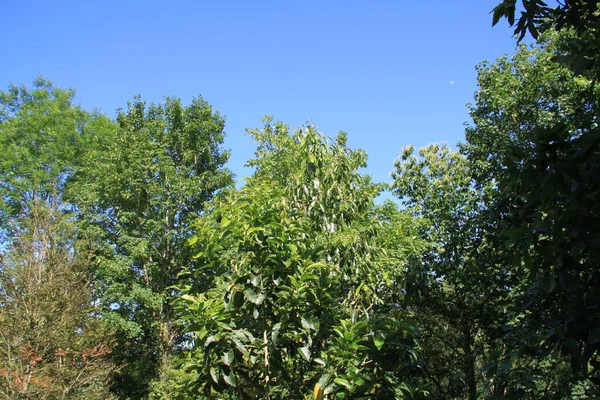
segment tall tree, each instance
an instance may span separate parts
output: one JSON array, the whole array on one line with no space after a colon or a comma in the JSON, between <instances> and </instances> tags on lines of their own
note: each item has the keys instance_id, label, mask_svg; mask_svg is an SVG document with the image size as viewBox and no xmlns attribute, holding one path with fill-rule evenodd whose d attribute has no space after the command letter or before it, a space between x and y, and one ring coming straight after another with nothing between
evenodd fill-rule
<instances>
[{"instance_id":1,"label":"tall tree","mask_svg":"<svg viewBox=\"0 0 600 400\"><path fill-rule=\"evenodd\" d=\"M490 184L475 187L468 161L461 153L451 151L446 145L430 145L417 151L411 146L404 148L395 166L393 190L414 217L423 219L419 234L427 245L415 260L409 274L408 303L414 310L422 332L420 362L429 383L429 390L434 398L462 398L477 399L484 392L485 378L480 372L490 352L498 349L498 336L503 334L501 328L507 321L503 310L507 303L508 291L514 279L504 267L506 256L501 245L490 233L496 231L495 221L489 217L488 208L495 192Z\"/></svg>"},{"instance_id":2,"label":"tall tree","mask_svg":"<svg viewBox=\"0 0 600 400\"><path fill-rule=\"evenodd\" d=\"M111 335L92 307L88 256L76 238L76 230L69 212L71 206L64 202L64 187L78 164L87 132L107 120L103 116L89 114L73 104L74 91L57 88L44 78L37 78L33 88L11 86L7 92L0 92L0 213L3 249L0 268L0 357L2 361L0 391L7 398L107 398L106 385L115 368L106 358L111 349Z\"/></svg>"},{"instance_id":3,"label":"tall tree","mask_svg":"<svg viewBox=\"0 0 600 400\"><path fill-rule=\"evenodd\" d=\"M187 353L185 368L197 374L188 384L189 396L209 397L218 394L226 398L304 398L310 395L315 398L404 398L416 392L410 385L410 363L413 359L416 330L399 304L403 260L399 253L389 254L380 245L386 241L379 233L384 214L389 225L394 213L388 209L375 213L373 200L381 188L357 170L367 162L364 152L347 148L345 133L341 133L331 144L311 126L290 134L287 126L267 119L264 129L250 131L259 143L256 158L249 163L257 168L255 174L241 190L217 200L210 215L200 221L193 243L199 251L197 257L200 276L209 271L219 276L204 294L192 285L187 288L183 312L193 349ZM387 228L385 239L398 233Z\"/></svg>"},{"instance_id":4,"label":"tall tree","mask_svg":"<svg viewBox=\"0 0 600 400\"><path fill-rule=\"evenodd\" d=\"M0 92L0 221L4 230L9 229L10 220L29 213L28 207L41 201L55 207L61 204L65 185L80 157L84 147L84 134L91 117L83 110L73 104L74 91L57 88L49 81L39 77L34 81L33 90L23 86L10 86L8 90Z\"/></svg>"},{"instance_id":5,"label":"tall tree","mask_svg":"<svg viewBox=\"0 0 600 400\"><path fill-rule=\"evenodd\" d=\"M598 204L600 138L598 100L599 90L584 76L573 77L572 71L553 61L553 56L561 54L560 37L543 42L543 46L529 50L522 46L514 58L503 57L494 64L483 64L479 69L479 90L471 110L473 124L467 128L467 141L462 147L474 170L477 182L493 182L496 190L495 217L515 259L509 268L523 280L512 288L511 321L507 326L506 351L496 362L513 366L497 374L497 392L539 398L560 398L584 389L592 396L600 385L600 363L598 359L600 323L599 259L600 218ZM548 369L558 370L563 362L571 363L572 372L562 373L562 379L547 373Z\"/></svg>"},{"instance_id":6,"label":"tall tree","mask_svg":"<svg viewBox=\"0 0 600 400\"><path fill-rule=\"evenodd\" d=\"M538 94L540 114L550 114L548 120L537 120L536 116L526 115L521 118L530 124L528 131L517 127L509 133L523 133L520 140L502 148L503 155L496 163L503 172L497 178L503 192L503 210L508 215L511 237L522 256L522 262L530 273L530 288L525 294L521 309L539 313L539 319L526 318L523 325L529 329L529 340L523 340L519 347L528 346L543 355L562 352L570 359L580 383L574 390L594 395L600 393L600 379L598 355L598 316L596 311L598 303L598 268L592 260L597 259L598 247L596 242L598 221L596 202L598 150L600 142L597 81L600 76L600 2L593 0L567 0L551 6L539 0L523 1L523 9L515 31L521 40L528 30L547 51L535 58L535 64L545 71L535 68L538 75L550 74L563 76L563 80L549 80L556 86L566 90L551 98L547 89ZM505 0L494 9L493 24L505 16L511 25L515 22L516 1ZM488 130L477 123L472 139L481 144ZM550 45L542 33L559 32ZM535 327L543 329L549 340L544 339ZM561 66L580 78L572 79ZM526 98L519 106L528 105L536 109ZM488 154L485 144L479 161ZM575 108L564 108L565 102ZM547 63L549 59L561 64ZM546 87L540 79L539 87ZM496 112L503 113L500 105Z\"/></svg>"},{"instance_id":7,"label":"tall tree","mask_svg":"<svg viewBox=\"0 0 600 400\"><path fill-rule=\"evenodd\" d=\"M119 111L116 127L94 135L91 139L95 144L85 156L83 164L78 170L69 189L69 198L79 206L82 229L94 243L97 285L95 294L103 309L103 318L115 324L119 333L118 346L113 354L116 362L125 365L117 378L113 390L121 397L142 398L148 394L150 381L159 376L178 340L178 332L174 328L171 301L175 292L173 286L178 283L177 275L188 264L192 254L184 244L192 233L190 225L202 212L204 205L216 192L232 183L232 176L223 166L229 155L219 147L224 139L224 118L201 98L195 98L189 106L183 106L178 98L166 98L163 103L148 105L138 98L125 110Z\"/></svg>"}]
</instances>

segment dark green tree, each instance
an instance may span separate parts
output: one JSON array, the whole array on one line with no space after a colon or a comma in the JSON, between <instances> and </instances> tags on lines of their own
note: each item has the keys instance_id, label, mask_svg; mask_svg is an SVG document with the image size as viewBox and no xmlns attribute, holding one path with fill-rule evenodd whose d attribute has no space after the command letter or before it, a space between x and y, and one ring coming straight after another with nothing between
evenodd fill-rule
<instances>
[{"instance_id":1,"label":"dark green tree","mask_svg":"<svg viewBox=\"0 0 600 400\"><path fill-rule=\"evenodd\" d=\"M587 30L592 30L598 27L598 14L600 1L594 0L567 0L559 2L552 6L540 0L522 0L521 9L517 9L517 0L504 0L493 9L493 25L497 24L502 17L506 18L512 27L517 21L514 34L519 36L519 42L528 33L536 39L542 34L552 29L557 30L573 28L580 34Z\"/></svg>"},{"instance_id":2,"label":"dark green tree","mask_svg":"<svg viewBox=\"0 0 600 400\"><path fill-rule=\"evenodd\" d=\"M514 259L509 268L522 280L511 288L513 301L508 309L511 320L506 329L504 356L498 358L495 368L503 363L512 367L497 371L495 393L534 398L575 398L577 392L586 389L589 397L595 395L599 384L600 303L598 258L600 247L600 219L598 205L600 133L598 129L598 90L585 75L574 76L571 70L554 61L555 56L561 53L560 37L541 40L544 45L529 50L522 46L515 57L502 57L494 64L482 64L479 69L479 90L470 111L474 123L467 128L467 142L461 146L462 152L468 157L478 185L492 183L497 193L493 208L498 226ZM565 363L572 365L570 371L561 367Z\"/></svg>"},{"instance_id":3,"label":"dark green tree","mask_svg":"<svg viewBox=\"0 0 600 400\"><path fill-rule=\"evenodd\" d=\"M563 353L574 368L575 380L579 379L578 391L597 396L599 386L597 351L598 316L595 311L598 303L597 268L591 260L597 257L598 247L593 238L597 237L598 212L594 205L597 201L595 188L598 182L596 170L599 138L597 101L598 97L597 81L600 76L600 49L598 40L600 29L600 2L584 0L569 0L550 6L538 0L523 2L524 9L518 22L516 32L521 40L528 30L547 51L535 58L536 65L543 66L544 72L538 69L538 76L546 73L562 76L563 80L551 80L553 86L563 88L551 95L545 83L537 81L543 89L536 95L530 92L530 98L538 98L541 113L551 117L541 122L530 114L519 119L530 124L527 130L520 126L508 132L521 134L521 140L501 148L502 154L496 165L502 172L497 178L503 194L503 204L498 207L506 214L509 235L519 250L525 269L531 272L529 289L523 297L521 309L539 313L537 320L528 317L523 325L529 327L530 336L519 344L520 348L528 346L538 354ZM505 16L511 25L515 22L516 2L505 0L494 9L493 24ZM472 140L481 144L490 136L474 134ZM560 32L549 44L548 37L552 30ZM485 149L476 160L482 161L489 154ZM518 105L536 107L527 99ZM489 130L478 124L474 132ZM501 106L495 108L496 116L504 111ZM572 72L580 79L565 77ZM559 63L546 63L547 59Z\"/></svg>"},{"instance_id":4,"label":"dark green tree","mask_svg":"<svg viewBox=\"0 0 600 400\"><path fill-rule=\"evenodd\" d=\"M512 27L516 24L514 32L520 42L529 32L533 38L537 40L545 33L560 32L564 34L558 44L560 48L560 53L555 55L555 60L567 66L577 75L583 73L595 81L600 77L600 2L596 0L567 0L550 5L541 0L523 0L521 9L517 9L517 0L504 0L493 9L493 26L504 16Z\"/></svg>"}]
</instances>

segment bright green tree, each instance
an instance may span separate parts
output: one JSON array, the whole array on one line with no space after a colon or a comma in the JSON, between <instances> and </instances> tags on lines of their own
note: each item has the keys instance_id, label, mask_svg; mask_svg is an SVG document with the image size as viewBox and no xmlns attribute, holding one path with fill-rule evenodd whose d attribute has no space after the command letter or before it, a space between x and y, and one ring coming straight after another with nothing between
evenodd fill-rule
<instances>
[{"instance_id":1,"label":"bright green tree","mask_svg":"<svg viewBox=\"0 0 600 400\"><path fill-rule=\"evenodd\" d=\"M148 395L150 382L166 372L169 358L179 340L179 333L175 326L171 301L177 293L173 287L178 281L177 275L191 261L190 249L183 245L192 233L190 225L202 212L204 205L216 192L232 183L232 176L223 166L229 155L220 147L224 139L224 118L200 97L185 106L176 98L166 98L162 103L149 105L138 98L118 113L117 124L93 135L89 140L94 144L84 156L84 160L69 187L69 197L78 207L82 232L91 241L95 256L96 299L102 306L104 319L114 324L120 336L113 355L116 363L124 366L117 377L113 389L120 397L141 398Z\"/></svg>"},{"instance_id":2,"label":"bright green tree","mask_svg":"<svg viewBox=\"0 0 600 400\"><path fill-rule=\"evenodd\" d=\"M89 255L79 240L71 212L72 206L64 201L65 186L78 164L86 142L87 134L106 122L105 117L88 113L73 104L74 91L57 88L44 78L37 78L32 88L12 86L5 92L0 92L0 221L2 253L0 259L0 394L10 399L67 398L108 398L107 388L115 366L106 356L111 352L112 336L92 305Z\"/></svg>"},{"instance_id":3,"label":"bright green tree","mask_svg":"<svg viewBox=\"0 0 600 400\"><path fill-rule=\"evenodd\" d=\"M398 233L389 228L394 213L390 208L376 213L372 201L381 189L358 171L366 162L365 152L348 149L343 132L331 144L311 126L290 134L287 126L267 119L264 129L250 131L258 143L257 158L248 162L257 170L241 190L224 196L214 203L210 215L200 221L191 243L197 248L198 276L218 275L207 292L196 294L197 288L189 286L183 300L182 309L193 348L187 354L184 368L198 375L188 383L188 396L209 397L219 393L226 398L402 398L416 392L409 382L408 364L413 361L416 330L400 305L403 256L386 252L381 243ZM389 225L382 236L384 221Z\"/></svg>"},{"instance_id":4,"label":"bright green tree","mask_svg":"<svg viewBox=\"0 0 600 400\"><path fill-rule=\"evenodd\" d=\"M33 88L13 85L6 91L0 92L0 218L3 230L9 229L10 221L29 212L29 205L39 202L44 202L55 207L61 204L65 185L78 162L84 149L85 137L91 118L84 110L73 104L74 91L57 88L49 81L39 77L34 82Z\"/></svg>"}]
</instances>

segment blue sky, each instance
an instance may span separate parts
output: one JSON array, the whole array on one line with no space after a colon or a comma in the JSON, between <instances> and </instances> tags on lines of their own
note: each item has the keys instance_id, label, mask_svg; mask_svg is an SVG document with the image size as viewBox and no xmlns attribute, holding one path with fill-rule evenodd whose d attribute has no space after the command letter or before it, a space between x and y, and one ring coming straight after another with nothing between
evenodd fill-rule
<instances>
[{"instance_id":1,"label":"blue sky","mask_svg":"<svg viewBox=\"0 0 600 400\"><path fill-rule=\"evenodd\" d=\"M492 29L490 11L500 0L410 1L395 0L245 1L126 1L47 1L3 0L0 22L5 39L0 62L0 88L5 89L9 83L30 84L35 76L42 75L59 86L77 89L76 101L88 109L97 108L110 115L138 94L150 102L160 101L164 95L177 96L186 102L200 94L227 118L227 137L225 147L233 151L229 166L240 178L249 173L242 165L253 155L254 145L244 130L248 127L260 127L262 115L270 114L294 127L312 121L327 135L334 136L340 129L348 132L350 146L363 148L369 155L369 172L378 180L388 181L393 162L402 147L408 144L419 146L441 141L454 145L463 138L464 124L469 118L465 104L471 101L476 88L475 64L514 52L515 40L504 22Z\"/></svg>"}]
</instances>

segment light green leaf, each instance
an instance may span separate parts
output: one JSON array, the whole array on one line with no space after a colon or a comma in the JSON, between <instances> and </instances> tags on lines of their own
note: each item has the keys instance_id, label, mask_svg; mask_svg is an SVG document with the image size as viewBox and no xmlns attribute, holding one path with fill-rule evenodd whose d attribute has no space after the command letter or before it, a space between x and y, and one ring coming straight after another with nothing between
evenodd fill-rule
<instances>
[{"instance_id":1,"label":"light green leaf","mask_svg":"<svg viewBox=\"0 0 600 400\"><path fill-rule=\"evenodd\" d=\"M351 389L352 387L352 385L346 380L342 378L335 378L334 381L337 384L343 386L347 389Z\"/></svg>"},{"instance_id":2,"label":"light green leaf","mask_svg":"<svg viewBox=\"0 0 600 400\"><path fill-rule=\"evenodd\" d=\"M373 338L374 344L377 349L377 350L381 350L385 342L385 340L384 338L380 336L377 336Z\"/></svg>"},{"instance_id":3,"label":"light green leaf","mask_svg":"<svg viewBox=\"0 0 600 400\"><path fill-rule=\"evenodd\" d=\"M274 346L277 346L277 342L279 334L279 331L282 325L281 323L276 323L273 327L273 329L271 333L271 336Z\"/></svg>"},{"instance_id":4,"label":"light green leaf","mask_svg":"<svg viewBox=\"0 0 600 400\"><path fill-rule=\"evenodd\" d=\"M233 338L232 340L237 348L244 356L249 357L250 354L247 348L246 347L239 339Z\"/></svg>"},{"instance_id":5,"label":"light green leaf","mask_svg":"<svg viewBox=\"0 0 600 400\"><path fill-rule=\"evenodd\" d=\"M247 288L249 289L244 290L244 294L247 300L251 302L252 303L257 304L258 298L256 294L253 289Z\"/></svg>"},{"instance_id":6,"label":"light green leaf","mask_svg":"<svg viewBox=\"0 0 600 400\"><path fill-rule=\"evenodd\" d=\"M193 296L185 294L181 296L181 299L186 300L184 301L196 303L197 302L197 298Z\"/></svg>"},{"instance_id":7,"label":"light green leaf","mask_svg":"<svg viewBox=\"0 0 600 400\"><path fill-rule=\"evenodd\" d=\"M234 374L232 372L230 375L224 374L223 375L224 381L229 385L236 388L237 384Z\"/></svg>"},{"instance_id":8,"label":"light green leaf","mask_svg":"<svg viewBox=\"0 0 600 400\"><path fill-rule=\"evenodd\" d=\"M220 226L221 228L225 228L229 225L231 221L226 217L223 217L221 221Z\"/></svg>"},{"instance_id":9,"label":"light green leaf","mask_svg":"<svg viewBox=\"0 0 600 400\"><path fill-rule=\"evenodd\" d=\"M311 356L310 350L305 346L298 349L299 354L308 362L310 362Z\"/></svg>"},{"instance_id":10,"label":"light green leaf","mask_svg":"<svg viewBox=\"0 0 600 400\"><path fill-rule=\"evenodd\" d=\"M222 360L225 365L230 366L234 359L234 354L232 350L228 350L227 352L223 353Z\"/></svg>"},{"instance_id":11,"label":"light green leaf","mask_svg":"<svg viewBox=\"0 0 600 400\"><path fill-rule=\"evenodd\" d=\"M210 370L210 374L214 382L218 384L219 383L220 373L220 369L216 367L211 367Z\"/></svg>"},{"instance_id":12,"label":"light green leaf","mask_svg":"<svg viewBox=\"0 0 600 400\"><path fill-rule=\"evenodd\" d=\"M326 366L327 364L325 360L321 358L314 358L313 361L323 366Z\"/></svg>"}]
</instances>

